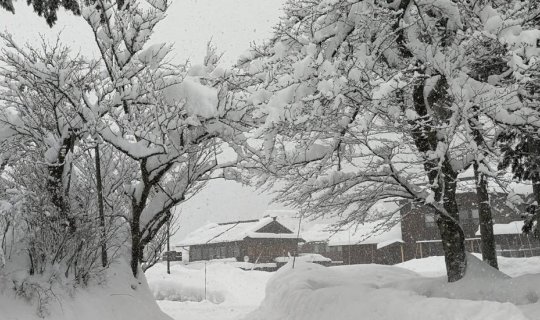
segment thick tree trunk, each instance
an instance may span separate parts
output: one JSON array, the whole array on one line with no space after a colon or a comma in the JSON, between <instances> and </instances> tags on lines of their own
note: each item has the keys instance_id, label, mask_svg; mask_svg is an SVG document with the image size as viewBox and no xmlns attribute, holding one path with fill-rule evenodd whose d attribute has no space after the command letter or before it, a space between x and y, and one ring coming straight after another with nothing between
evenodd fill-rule
<instances>
[{"instance_id":1,"label":"thick tree trunk","mask_svg":"<svg viewBox=\"0 0 540 320\"><path fill-rule=\"evenodd\" d=\"M444 251L448 282L454 282L460 280L465 274L467 265L465 245L465 238L463 230L459 223L459 213L455 195L457 184L457 175L451 170L451 166L448 159L445 159L442 171L444 175L443 181L439 181L439 185L443 185L436 192L436 200L442 201L446 214L440 214L437 220L437 224L440 234Z\"/></svg>"},{"instance_id":2,"label":"thick tree trunk","mask_svg":"<svg viewBox=\"0 0 540 320\"><path fill-rule=\"evenodd\" d=\"M465 239L463 231L459 223L459 217L458 208L455 197L457 181L457 174L453 169L448 155L445 155L440 164L438 159L431 159L426 156L424 163L424 168L435 195L435 201L443 205L445 212L438 212L437 224L441 237L447 271L448 281L453 282L461 279L465 274L467 263L465 249ZM426 155L437 150L439 141L435 121L435 116L429 113L424 96L424 83L416 86L413 93L414 107L420 117L413 122L412 136L418 149L422 154ZM445 101L445 84L444 79L428 98L431 104L435 105L438 101ZM439 121L445 121L445 114L438 114ZM437 110L444 110L443 106L439 106ZM442 168L438 167L442 164Z\"/></svg>"},{"instance_id":3,"label":"thick tree trunk","mask_svg":"<svg viewBox=\"0 0 540 320\"><path fill-rule=\"evenodd\" d=\"M479 215L479 219L481 238L482 259L494 268L498 269L495 238L494 239L493 222L492 215L487 187L487 180L484 174L479 171L479 164L476 160L473 164L474 168L476 187Z\"/></svg>"},{"instance_id":4,"label":"thick tree trunk","mask_svg":"<svg viewBox=\"0 0 540 320\"><path fill-rule=\"evenodd\" d=\"M442 242L443 249L444 251L448 282L454 282L460 280L465 274L467 264L466 257L465 247L464 243L465 237L460 225L456 221L444 215L441 215L437 222Z\"/></svg>"}]
</instances>

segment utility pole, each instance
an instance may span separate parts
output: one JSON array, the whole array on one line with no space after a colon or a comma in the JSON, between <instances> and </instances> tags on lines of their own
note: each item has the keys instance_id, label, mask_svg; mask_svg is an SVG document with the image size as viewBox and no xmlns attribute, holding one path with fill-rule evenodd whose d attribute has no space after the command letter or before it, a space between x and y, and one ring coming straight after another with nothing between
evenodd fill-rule
<instances>
[{"instance_id":1,"label":"utility pole","mask_svg":"<svg viewBox=\"0 0 540 320\"><path fill-rule=\"evenodd\" d=\"M292 269L294 269L295 266L296 256L299 255L299 238L301 225L303 214L301 214L299 218L297 234L296 243L296 252L293 257Z\"/></svg>"},{"instance_id":2,"label":"utility pole","mask_svg":"<svg viewBox=\"0 0 540 320\"><path fill-rule=\"evenodd\" d=\"M167 222L167 261L167 273L170 274L170 224L171 216L170 213Z\"/></svg>"}]
</instances>

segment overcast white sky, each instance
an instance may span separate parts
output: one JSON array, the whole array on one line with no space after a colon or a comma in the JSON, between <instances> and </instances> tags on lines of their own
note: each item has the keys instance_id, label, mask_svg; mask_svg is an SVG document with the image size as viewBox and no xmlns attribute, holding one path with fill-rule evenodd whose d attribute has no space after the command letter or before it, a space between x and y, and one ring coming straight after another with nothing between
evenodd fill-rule
<instances>
[{"instance_id":1,"label":"overcast white sky","mask_svg":"<svg viewBox=\"0 0 540 320\"><path fill-rule=\"evenodd\" d=\"M207 42L211 38L220 51L224 51L224 62L230 65L236 61L237 57L248 49L251 42L259 42L269 37L273 28L281 14L280 8L284 0L174 0L167 17L157 28L151 42L174 42L175 57L179 63L188 59L194 63L201 63L204 56ZM182 206L181 227L172 242L174 243L184 237L187 233L208 222L218 222L236 219L247 219L261 217L266 209L280 209L284 207L276 204L269 205L270 195L258 193L252 188L228 181L212 181L207 188ZM80 50L86 55L91 55L95 50L89 28L80 17L75 17L69 14L60 13L57 25L50 30L43 19L34 14L26 4L26 0L17 0L15 16L0 9L0 30L7 30L20 42L37 43L42 35L45 39L54 39L60 31L62 43L72 46L73 50Z\"/></svg>"}]
</instances>

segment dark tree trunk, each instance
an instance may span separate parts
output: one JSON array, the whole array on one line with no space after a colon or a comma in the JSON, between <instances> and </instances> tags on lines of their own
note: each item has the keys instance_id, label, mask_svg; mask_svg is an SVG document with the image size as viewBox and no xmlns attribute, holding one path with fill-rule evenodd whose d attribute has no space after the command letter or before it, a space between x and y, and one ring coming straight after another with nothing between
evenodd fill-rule
<instances>
[{"instance_id":1,"label":"dark tree trunk","mask_svg":"<svg viewBox=\"0 0 540 320\"><path fill-rule=\"evenodd\" d=\"M143 259L142 254L140 234L139 223L139 219L132 221L131 226L131 269L134 277L137 278L138 276L139 262Z\"/></svg>"},{"instance_id":2,"label":"dark tree trunk","mask_svg":"<svg viewBox=\"0 0 540 320\"><path fill-rule=\"evenodd\" d=\"M443 163L442 171L444 176L443 181L439 181L439 185L443 185L435 191L437 201L442 201L446 213L440 213L437 220L437 224L440 234L445 255L445 261L447 272L448 282L454 282L460 280L465 274L467 264L465 246L465 238L463 230L459 224L459 211L455 196L457 184L457 174L452 170L448 157Z\"/></svg>"},{"instance_id":3,"label":"dark tree trunk","mask_svg":"<svg viewBox=\"0 0 540 320\"><path fill-rule=\"evenodd\" d=\"M476 160L473 165L475 174L477 198L479 214L479 219L481 238L482 259L494 268L498 269L498 266L496 250L496 245L494 237L492 213L491 210L487 185L487 180L484 174L479 171L479 164Z\"/></svg>"},{"instance_id":4,"label":"dark tree trunk","mask_svg":"<svg viewBox=\"0 0 540 320\"><path fill-rule=\"evenodd\" d=\"M478 158L474 161L473 165L475 177L475 182L479 215L479 220L481 236L481 246L483 260L493 267L498 269L496 250L496 246L493 228L493 221L489 198L488 185L487 177L479 169L480 164ZM486 145L484 138L479 129L480 125L478 118L478 114L479 108L476 106L472 108L474 112L473 116L468 120L471 127L474 140L477 146L481 148ZM486 155L484 151L484 156Z\"/></svg>"},{"instance_id":5,"label":"dark tree trunk","mask_svg":"<svg viewBox=\"0 0 540 320\"><path fill-rule=\"evenodd\" d=\"M98 199L98 205L100 226L101 244L101 256L102 266L105 267L108 265L108 260L107 249L106 236L105 219L103 199L103 191L101 171L100 153L99 149L99 145L95 145L95 155L96 177L96 184Z\"/></svg>"},{"instance_id":6,"label":"dark tree trunk","mask_svg":"<svg viewBox=\"0 0 540 320\"><path fill-rule=\"evenodd\" d=\"M465 239L462 229L455 219L451 219L447 216L441 214L437 222L437 224L439 229L445 256L445 260L448 282L454 282L460 280L465 274L467 265L464 241Z\"/></svg>"},{"instance_id":7,"label":"dark tree trunk","mask_svg":"<svg viewBox=\"0 0 540 320\"><path fill-rule=\"evenodd\" d=\"M465 274L467 264L465 248L465 239L463 231L459 223L459 214L455 196L457 180L457 173L453 170L450 162L449 155L445 155L440 164L440 159L433 159L426 156L424 160L424 169L432 186L435 197L435 201L443 206L445 212L438 210L437 224L440 234L445 257L448 281L453 282L461 279ZM437 150L439 141L436 121L445 122L448 110L444 110L445 92L445 80L443 77L431 94L427 99L434 109L440 110L439 114L432 115L428 111L424 97L424 83L417 85L413 93L414 108L420 117L413 122L412 136L416 146L421 153L426 155Z\"/></svg>"}]
</instances>

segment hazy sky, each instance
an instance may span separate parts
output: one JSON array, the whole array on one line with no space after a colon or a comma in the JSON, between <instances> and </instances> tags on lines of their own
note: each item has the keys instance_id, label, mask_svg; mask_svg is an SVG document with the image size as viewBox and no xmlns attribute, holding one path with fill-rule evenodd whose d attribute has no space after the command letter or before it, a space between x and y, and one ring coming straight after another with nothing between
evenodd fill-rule
<instances>
[{"instance_id":1,"label":"hazy sky","mask_svg":"<svg viewBox=\"0 0 540 320\"><path fill-rule=\"evenodd\" d=\"M220 51L224 52L224 63L233 64L239 55L247 50L251 42L268 38L281 13L280 7L285 0L174 0L167 17L157 28L156 32L150 42L174 42L174 56L179 63L188 59L194 63L201 63L204 56L207 41L211 39ZM279 209L284 207L277 205L269 205L270 195L257 193L253 188L242 186L238 183L227 181L212 181L208 187L182 206L181 227L173 242L174 243L196 228L208 222L219 222L234 219L245 219L261 217L266 209ZM26 6L26 0L17 0L16 5L16 15L0 10L0 30L6 30L11 33L17 41L35 43L42 37L53 40L59 32L63 43L90 56L96 49L93 44L90 30L81 17L75 17L69 14L60 13L57 25L50 30L43 19L32 13L30 8Z\"/></svg>"}]
</instances>

